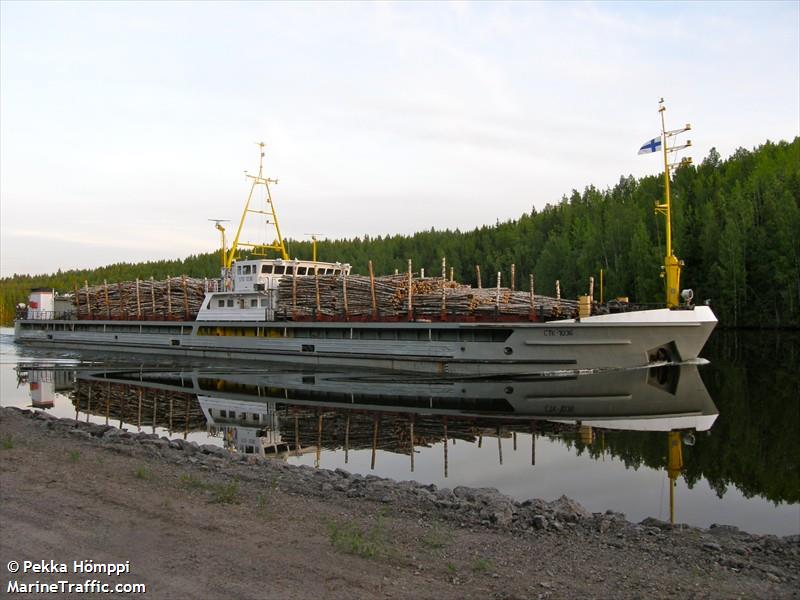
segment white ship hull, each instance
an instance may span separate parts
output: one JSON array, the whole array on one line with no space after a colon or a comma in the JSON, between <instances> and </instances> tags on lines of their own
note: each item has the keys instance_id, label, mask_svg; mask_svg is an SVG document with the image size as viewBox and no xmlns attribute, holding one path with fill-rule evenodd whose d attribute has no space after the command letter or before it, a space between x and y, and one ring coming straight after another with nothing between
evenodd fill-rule
<instances>
[{"instance_id":1,"label":"white ship hull","mask_svg":"<svg viewBox=\"0 0 800 600\"><path fill-rule=\"evenodd\" d=\"M700 306L684 310L657 309L548 322L477 323L473 322L399 322L189 321L45 320L28 318L15 322L15 341L40 347L138 354L157 354L195 358L282 362L319 366L363 367L386 370L475 376L532 373L572 370L640 367L660 361L678 362L696 359L718 321L709 307Z\"/></svg>"}]
</instances>

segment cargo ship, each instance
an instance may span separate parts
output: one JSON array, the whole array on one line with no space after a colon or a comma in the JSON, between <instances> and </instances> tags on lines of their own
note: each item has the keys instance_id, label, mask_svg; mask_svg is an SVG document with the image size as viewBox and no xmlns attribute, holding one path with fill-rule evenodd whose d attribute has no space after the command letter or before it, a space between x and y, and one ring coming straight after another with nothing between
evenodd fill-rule
<instances>
[{"instance_id":1,"label":"cargo ship","mask_svg":"<svg viewBox=\"0 0 800 600\"><path fill-rule=\"evenodd\" d=\"M666 307L601 313L591 291L576 302L542 296L501 287L499 273L496 287L474 289L448 280L443 259L441 279L414 273L409 259L408 273L376 278L370 262L369 276L354 276L348 263L317 261L315 241L312 260L290 259L279 226L270 186L277 181L264 176L262 142L257 176L248 174L252 184L230 249L220 220L215 223L222 236L220 279L211 280L168 279L165 284L137 280L134 285L75 289L71 314L56 314L53 290L34 290L14 329L16 342L42 347L169 355L206 359L287 362L316 366L358 367L459 376L480 376L646 367L655 363L690 361L696 359L718 321L709 306L694 306L690 289L679 293L681 262L674 256L671 243L669 181L668 140L678 132L664 129L662 105L662 135L665 170L665 202L656 207L667 219L664 268ZM276 231L272 243L253 243L241 241L244 222L254 212ZM254 204L253 199L263 194L263 205ZM265 258L273 251L278 258Z\"/></svg>"}]
</instances>

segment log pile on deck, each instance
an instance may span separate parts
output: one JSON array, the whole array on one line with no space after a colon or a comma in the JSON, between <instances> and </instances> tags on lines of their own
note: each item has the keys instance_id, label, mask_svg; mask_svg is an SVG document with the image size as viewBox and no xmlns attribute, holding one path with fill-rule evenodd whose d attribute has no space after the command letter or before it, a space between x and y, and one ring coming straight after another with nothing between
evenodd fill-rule
<instances>
[{"instance_id":1,"label":"log pile on deck","mask_svg":"<svg viewBox=\"0 0 800 600\"><path fill-rule=\"evenodd\" d=\"M202 304L207 289L215 283L211 280L183 277L169 277L164 280L139 280L116 283L108 283L76 289L73 299L78 319L167 320L190 320L195 318Z\"/></svg>"},{"instance_id":2,"label":"log pile on deck","mask_svg":"<svg viewBox=\"0 0 800 600\"><path fill-rule=\"evenodd\" d=\"M441 278L423 278L400 275L378 277L337 275L331 276L285 277L280 281L278 289L278 314L293 318L357 318L400 319L405 318L440 319L487 318L550 319L558 317L570 317L577 314L578 304L574 301L516 291L503 287L478 289ZM409 287L412 291L409 303Z\"/></svg>"}]
</instances>

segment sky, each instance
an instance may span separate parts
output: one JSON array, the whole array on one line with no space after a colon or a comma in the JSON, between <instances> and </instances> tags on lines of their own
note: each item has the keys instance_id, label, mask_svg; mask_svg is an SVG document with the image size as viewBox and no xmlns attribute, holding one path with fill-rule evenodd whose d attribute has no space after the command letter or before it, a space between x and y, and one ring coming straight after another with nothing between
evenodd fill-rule
<instances>
[{"instance_id":1,"label":"sky","mask_svg":"<svg viewBox=\"0 0 800 600\"><path fill-rule=\"evenodd\" d=\"M659 173L659 155L636 156L640 145L659 134L658 99L665 97L668 130L691 123L692 157L699 163L714 146L724 158L738 148L800 136L800 2L709 2L419 3L11 2L0 2L0 276L185 256L218 249L219 237L209 219L229 219L232 234L250 187L243 172L258 170L258 141L266 142L266 174L279 180L272 191L284 235L297 239L387 235L430 229L468 229L507 220L557 202L573 189L612 187L621 176Z\"/></svg>"}]
</instances>

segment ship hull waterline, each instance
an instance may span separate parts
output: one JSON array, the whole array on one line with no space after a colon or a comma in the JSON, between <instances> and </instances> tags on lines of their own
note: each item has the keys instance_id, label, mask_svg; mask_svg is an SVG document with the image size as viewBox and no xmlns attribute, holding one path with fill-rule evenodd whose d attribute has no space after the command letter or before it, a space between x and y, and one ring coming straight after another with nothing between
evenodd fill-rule
<instances>
[{"instance_id":1,"label":"ship hull waterline","mask_svg":"<svg viewBox=\"0 0 800 600\"><path fill-rule=\"evenodd\" d=\"M314 366L338 366L409 372L483 376L488 375L536 373L570 370L643 367L658 361L680 362L697 358L717 322L710 308L701 305L691 310L651 310L541 323L385 322L204 321L20 320L15 323L15 341L32 347L208 359L254 362L285 362Z\"/></svg>"}]
</instances>

